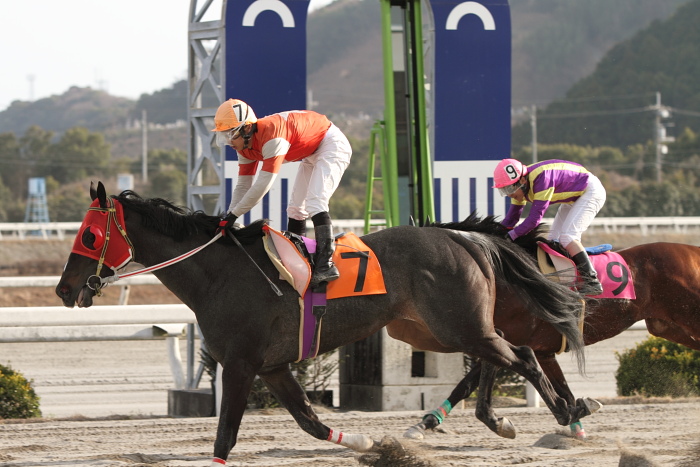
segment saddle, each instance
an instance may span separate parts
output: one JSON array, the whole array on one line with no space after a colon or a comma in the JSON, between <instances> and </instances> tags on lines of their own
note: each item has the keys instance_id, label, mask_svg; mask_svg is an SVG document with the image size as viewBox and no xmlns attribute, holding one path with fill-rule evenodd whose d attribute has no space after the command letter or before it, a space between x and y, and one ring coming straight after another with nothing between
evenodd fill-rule
<instances>
[{"instance_id":1,"label":"saddle","mask_svg":"<svg viewBox=\"0 0 700 467\"><path fill-rule=\"evenodd\" d=\"M313 257L316 247L316 241L288 232L278 231L266 225L262 228L265 233L263 244L270 259L280 274L280 278L285 280L295 289L299 296L300 315L298 360L317 357L320 341L320 334L322 319L326 312L327 299L363 295L382 294L386 293L381 267L373 251L353 233L339 234L336 238L336 248L333 259L340 272L340 277L327 285L325 290L308 290L312 269Z\"/></svg>"},{"instance_id":2,"label":"saddle","mask_svg":"<svg viewBox=\"0 0 700 467\"><path fill-rule=\"evenodd\" d=\"M538 242L537 255L537 260L541 271L551 280L566 284L575 284L577 277L577 269L575 263L570 258L569 254L558 242L554 242L550 245L544 242ZM593 258L597 255L601 255L612 250L612 245L608 244L604 244L593 247L586 247L585 250L595 265ZM568 350L568 345L566 337L562 335L562 341L560 349L556 354L560 354ZM583 333L585 314L582 311L579 322L579 330ZM599 278L601 278L600 272L596 266ZM585 310L586 301L582 300L583 305Z\"/></svg>"},{"instance_id":3,"label":"saddle","mask_svg":"<svg viewBox=\"0 0 700 467\"><path fill-rule=\"evenodd\" d=\"M636 295L632 276L629 267L623 257L617 253L612 251L612 244L603 244L585 249L598 275L598 278L603 286L603 293L597 296L596 299L606 298L635 299ZM577 272L574 262L570 258L568 252L558 243L554 241L551 245L544 242L538 242L537 259L541 271L550 279L565 284L575 284Z\"/></svg>"}]
</instances>

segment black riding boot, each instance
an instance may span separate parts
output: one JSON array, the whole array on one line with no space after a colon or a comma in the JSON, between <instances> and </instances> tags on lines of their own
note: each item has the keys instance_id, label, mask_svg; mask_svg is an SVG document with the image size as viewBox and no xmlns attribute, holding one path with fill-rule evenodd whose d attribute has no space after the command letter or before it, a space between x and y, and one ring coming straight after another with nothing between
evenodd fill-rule
<instances>
[{"instance_id":1,"label":"black riding boot","mask_svg":"<svg viewBox=\"0 0 700 467\"><path fill-rule=\"evenodd\" d=\"M297 235L302 236L306 236L306 220L298 220L290 217L288 220L288 231Z\"/></svg>"},{"instance_id":2,"label":"black riding boot","mask_svg":"<svg viewBox=\"0 0 700 467\"><path fill-rule=\"evenodd\" d=\"M316 252L314 258L314 268L310 284L310 288L315 288L323 282L329 282L339 278L339 272L332 260L332 256L335 249L335 244L333 236L332 225L318 225L314 227L316 243Z\"/></svg>"},{"instance_id":3,"label":"black riding boot","mask_svg":"<svg viewBox=\"0 0 700 467\"><path fill-rule=\"evenodd\" d=\"M575 263L581 279L577 289L582 294L595 296L596 295L600 295L603 291L602 285L598 279L597 274L592 264L588 255L585 251L582 251L572 257L572 259Z\"/></svg>"}]
</instances>

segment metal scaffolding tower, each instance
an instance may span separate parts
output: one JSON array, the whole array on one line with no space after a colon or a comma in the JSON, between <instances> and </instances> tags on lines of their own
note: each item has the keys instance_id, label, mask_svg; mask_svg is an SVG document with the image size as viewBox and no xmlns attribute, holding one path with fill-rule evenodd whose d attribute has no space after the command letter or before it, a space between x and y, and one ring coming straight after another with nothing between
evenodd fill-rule
<instances>
[{"instance_id":1,"label":"metal scaffolding tower","mask_svg":"<svg viewBox=\"0 0 700 467\"><path fill-rule=\"evenodd\" d=\"M219 104L224 101L225 75L222 64L225 45L224 37L226 0L191 0L188 21L188 169L187 200L189 208L215 214L225 211L225 176L224 169L225 153L213 143L214 135L210 130L213 126L213 118Z\"/></svg>"},{"instance_id":2,"label":"metal scaffolding tower","mask_svg":"<svg viewBox=\"0 0 700 467\"><path fill-rule=\"evenodd\" d=\"M49 218L48 207L46 195L46 183L45 178L30 178L28 181L28 197L25 214L24 223L49 223Z\"/></svg>"}]
</instances>

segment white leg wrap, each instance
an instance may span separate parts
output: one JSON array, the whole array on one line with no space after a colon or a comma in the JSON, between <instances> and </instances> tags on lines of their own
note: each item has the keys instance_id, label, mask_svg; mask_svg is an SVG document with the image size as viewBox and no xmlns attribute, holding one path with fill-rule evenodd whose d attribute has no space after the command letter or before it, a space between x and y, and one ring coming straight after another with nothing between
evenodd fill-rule
<instances>
[{"instance_id":1,"label":"white leg wrap","mask_svg":"<svg viewBox=\"0 0 700 467\"><path fill-rule=\"evenodd\" d=\"M210 466L211 467L221 467L226 465L226 461L225 461L222 459L218 458L214 458L211 463Z\"/></svg>"},{"instance_id":2,"label":"white leg wrap","mask_svg":"<svg viewBox=\"0 0 700 467\"><path fill-rule=\"evenodd\" d=\"M363 452L369 451L374 445L374 441L370 438L364 435L358 434L351 434L335 431L331 429L327 441L347 447L356 451Z\"/></svg>"}]
</instances>

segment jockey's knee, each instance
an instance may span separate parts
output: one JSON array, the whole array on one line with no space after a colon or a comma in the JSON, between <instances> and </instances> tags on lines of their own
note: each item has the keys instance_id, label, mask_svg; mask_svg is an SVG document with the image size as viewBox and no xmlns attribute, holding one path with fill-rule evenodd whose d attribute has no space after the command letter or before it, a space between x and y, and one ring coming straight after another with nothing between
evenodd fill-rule
<instances>
[{"instance_id":1,"label":"jockey's knee","mask_svg":"<svg viewBox=\"0 0 700 467\"><path fill-rule=\"evenodd\" d=\"M290 205L288 205L287 210L287 215L289 219L295 219L300 221L305 220L310 217L308 211L302 207Z\"/></svg>"},{"instance_id":2,"label":"jockey's knee","mask_svg":"<svg viewBox=\"0 0 700 467\"><path fill-rule=\"evenodd\" d=\"M562 246L563 247L567 249L570 244L574 242L580 243L582 241L581 240L580 236L576 236L571 234L568 234L564 233L566 234L561 234L559 238L559 241Z\"/></svg>"}]
</instances>

